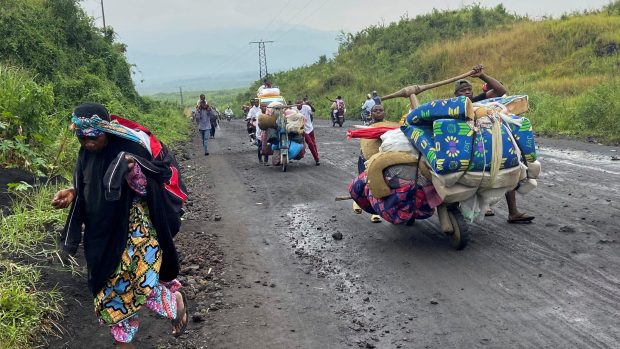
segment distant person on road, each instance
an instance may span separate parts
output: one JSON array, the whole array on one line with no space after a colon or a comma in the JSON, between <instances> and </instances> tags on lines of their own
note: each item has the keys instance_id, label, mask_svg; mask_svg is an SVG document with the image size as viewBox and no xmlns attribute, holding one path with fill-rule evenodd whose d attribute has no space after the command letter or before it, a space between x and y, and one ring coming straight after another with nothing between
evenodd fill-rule
<instances>
[{"instance_id":1,"label":"distant person on road","mask_svg":"<svg viewBox=\"0 0 620 349\"><path fill-rule=\"evenodd\" d=\"M361 107L363 119L362 121L366 124L370 121L370 114L373 107L375 106L375 102L372 98L370 94L367 94L367 97L365 101Z\"/></svg>"},{"instance_id":2,"label":"distant person on road","mask_svg":"<svg viewBox=\"0 0 620 349\"><path fill-rule=\"evenodd\" d=\"M210 129L210 138L215 138L215 132L216 128L219 128L219 113L215 107L212 107L207 104L207 106L210 110L209 119L211 128Z\"/></svg>"},{"instance_id":3,"label":"distant person on road","mask_svg":"<svg viewBox=\"0 0 620 349\"><path fill-rule=\"evenodd\" d=\"M189 320L186 297L181 289L182 285L176 278L179 272L179 261L173 238L180 229L180 216L174 214L175 208L167 200L165 187L171 180L168 158L154 160L150 150L134 130L110 121L109 113L104 106L94 103L86 103L75 107L71 120L73 128L80 144L77 163L74 171L73 188L60 190L54 197L51 203L57 209L71 207L60 243L64 255L75 255L82 240L88 272L88 286L94 297L95 312L102 323L108 325L118 348L134 348L131 342L139 327L138 311L144 306L161 316L172 320L172 334L177 337L184 332Z\"/></svg>"},{"instance_id":4,"label":"distant person on road","mask_svg":"<svg viewBox=\"0 0 620 349\"><path fill-rule=\"evenodd\" d=\"M255 98L251 100L252 108L249 110L245 120L247 129L251 144L256 144L256 127L255 122L256 124L258 116L261 112L261 108L259 106L259 100Z\"/></svg>"},{"instance_id":5,"label":"distant person on road","mask_svg":"<svg viewBox=\"0 0 620 349\"><path fill-rule=\"evenodd\" d=\"M373 91L372 94L372 98L376 105L381 105L381 99L378 95L377 91Z\"/></svg>"},{"instance_id":6,"label":"distant person on road","mask_svg":"<svg viewBox=\"0 0 620 349\"><path fill-rule=\"evenodd\" d=\"M227 106L227 107L224 112L228 121L230 121L232 118L234 114L230 106Z\"/></svg>"},{"instance_id":7,"label":"distant person on road","mask_svg":"<svg viewBox=\"0 0 620 349\"><path fill-rule=\"evenodd\" d=\"M485 99L502 96L507 94L507 89L499 81L484 73L484 67L481 65L476 65L473 69L476 73L470 76L479 78L485 83L487 91L485 91L475 96L473 94L473 89L472 85L468 80L462 79L455 82L454 96L466 96L473 102L477 102ZM530 223L535 217L519 211L517 207L516 198L516 190L508 191L505 196L509 212L508 221L510 223ZM493 216L494 212L491 208L484 214L487 216Z\"/></svg>"},{"instance_id":8,"label":"distant person on road","mask_svg":"<svg viewBox=\"0 0 620 349\"><path fill-rule=\"evenodd\" d=\"M204 93L203 95L202 93L196 107L196 111L195 122L197 123L200 134L201 134L205 156L209 156L208 147L208 140L210 135L211 125L211 119L213 112L211 108L209 108L206 102Z\"/></svg>"},{"instance_id":9,"label":"distant person on road","mask_svg":"<svg viewBox=\"0 0 620 349\"><path fill-rule=\"evenodd\" d=\"M341 96L337 96L336 100L332 103L331 108L330 106L331 112L332 120L334 120L340 115L344 115L344 111L346 107L345 103Z\"/></svg>"},{"instance_id":10,"label":"distant person on road","mask_svg":"<svg viewBox=\"0 0 620 349\"><path fill-rule=\"evenodd\" d=\"M297 98L296 103L296 107L297 111L303 115L305 120L304 129L304 139L315 161L316 166L319 166L320 164L319 156L314 133L314 129L312 119L312 111L310 107L306 104L304 104L302 98Z\"/></svg>"},{"instance_id":11,"label":"distant person on road","mask_svg":"<svg viewBox=\"0 0 620 349\"><path fill-rule=\"evenodd\" d=\"M264 166L269 166L269 155L263 153L263 144L266 151L267 149L268 143L267 135L267 131L262 130L258 125L258 117L262 114L267 114L267 106L261 103L259 112L251 121L256 129L255 133L256 143L258 147L257 153L259 161L259 164L266 165Z\"/></svg>"}]
</instances>

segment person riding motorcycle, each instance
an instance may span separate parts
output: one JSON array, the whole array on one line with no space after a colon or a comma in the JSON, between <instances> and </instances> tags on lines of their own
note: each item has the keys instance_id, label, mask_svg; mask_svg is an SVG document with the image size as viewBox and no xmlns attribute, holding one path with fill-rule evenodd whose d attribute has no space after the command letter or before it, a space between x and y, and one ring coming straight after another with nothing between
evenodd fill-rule
<instances>
[{"instance_id":1,"label":"person riding motorcycle","mask_svg":"<svg viewBox=\"0 0 620 349\"><path fill-rule=\"evenodd\" d=\"M364 125L366 125L370 124L370 117L371 111L375 104L375 102L370 94L367 94L367 98L366 100L361 107L361 114Z\"/></svg>"},{"instance_id":2,"label":"person riding motorcycle","mask_svg":"<svg viewBox=\"0 0 620 349\"><path fill-rule=\"evenodd\" d=\"M225 115L228 121L230 122L234 114L230 106L227 106L227 107L224 112Z\"/></svg>"},{"instance_id":3,"label":"person riding motorcycle","mask_svg":"<svg viewBox=\"0 0 620 349\"><path fill-rule=\"evenodd\" d=\"M337 122L341 127L344 120L344 115L346 110L346 106L344 101L341 96L337 96L336 100L332 102L331 109L331 115L333 124L334 126Z\"/></svg>"},{"instance_id":4,"label":"person riding motorcycle","mask_svg":"<svg viewBox=\"0 0 620 349\"><path fill-rule=\"evenodd\" d=\"M250 139L250 143L256 144L256 124L258 116L262 110L259 107L259 99L252 99L251 101L252 107L249 111L245 119L246 123L247 131Z\"/></svg>"}]
</instances>

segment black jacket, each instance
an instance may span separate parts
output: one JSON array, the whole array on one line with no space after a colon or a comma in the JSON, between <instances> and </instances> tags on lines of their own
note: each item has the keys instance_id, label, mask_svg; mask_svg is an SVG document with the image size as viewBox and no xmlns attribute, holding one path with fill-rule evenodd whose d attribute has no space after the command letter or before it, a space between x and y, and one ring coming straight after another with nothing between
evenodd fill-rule
<instances>
[{"instance_id":1,"label":"black jacket","mask_svg":"<svg viewBox=\"0 0 620 349\"><path fill-rule=\"evenodd\" d=\"M135 194L123 179L128 165L123 154L131 154L140 165L147 179L147 194L145 200L148 206L150 220L157 233L158 241L162 250L163 256L159 279L166 281L176 278L179 270L178 257L173 240L180 227L181 201L172 199L164 187L171 176L170 159L153 160L149 152L137 143L108 134L108 144L100 153L91 153L82 148L79 152L73 183L76 193L60 241L61 248L70 254L75 254L82 239L82 225L84 225L83 243L88 270L88 284L92 293L97 294L103 287L118 265L127 242L129 222L129 211Z\"/></svg>"}]
</instances>

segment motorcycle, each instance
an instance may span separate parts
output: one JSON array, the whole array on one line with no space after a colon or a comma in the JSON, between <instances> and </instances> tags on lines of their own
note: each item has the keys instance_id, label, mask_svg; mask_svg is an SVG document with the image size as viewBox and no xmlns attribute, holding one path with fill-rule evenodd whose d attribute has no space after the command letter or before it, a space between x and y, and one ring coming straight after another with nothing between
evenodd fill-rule
<instances>
[{"instance_id":1,"label":"motorcycle","mask_svg":"<svg viewBox=\"0 0 620 349\"><path fill-rule=\"evenodd\" d=\"M343 109L336 109L332 110L331 114L332 118L332 128L333 126L334 128L337 123L341 128L345 120L346 108Z\"/></svg>"},{"instance_id":2,"label":"motorcycle","mask_svg":"<svg viewBox=\"0 0 620 349\"><path fill-rule=\"evenodd\" d=\"M250 142L253 144L257 144L256 135L256 127L252 121L251 119L247 120L246 128L249 136Z\"/></svg>"},{"instance_id":3,"label":"motorcycle","mask_svg":"<svg viewBox=\"0 0 620 349\"><path fill-rule=\"evenodd\" d=\"M361 110L360 117L362 122L364 126L367 126L371 124L371 121L370 112L364 109Z\"/></svg>"}]
</instances>

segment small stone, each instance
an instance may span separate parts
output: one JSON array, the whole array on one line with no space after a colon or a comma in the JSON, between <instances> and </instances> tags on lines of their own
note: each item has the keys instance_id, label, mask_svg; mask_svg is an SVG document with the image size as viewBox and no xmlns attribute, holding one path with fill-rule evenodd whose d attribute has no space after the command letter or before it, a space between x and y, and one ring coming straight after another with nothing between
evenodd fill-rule
<instances>
[{"instance_id":1,"label":"small stone","mask_svg":"<svg viewBox=\"0 0 620 349\"><path fill-rule=\"evenodd\" d=\"M271 288L275 288L276 286L276 284L275 283L271 283L270 286Z\"/></svg>"},{"instance_id":2,"label":"small stone","mask_svg":"<svg viewBox=\"0 0 620 349\"><path fill-rule=\"evenodd\" d=\"M433 297L430 301L430 304L436 305L440 303L434 298Z\"/></svg>"},{"instance_id":3,"label":"small stone","mask_svg":"<svg viewBox=\"0 0 620 349\"><path fill-rule=\"evenodd\" d=\"M538 276L540 278L544 275L541 273L539 273Z\"/></svg>"},{"instance_id":4,"label":"small stone","mask_svg":"<svg viewBox=\"0 0 620 349\"><path fill-rule=\"evenodd\" d=\"M219 215L215 215L214 220L215 221L220 221L221 220L221 216Z\"/></svg>"},{"instance_id":5,"label":"small stone","mask_svg":"<svg viewBox=\"0 0 620 349\"><path fill-rule=\"evenodd\" d=\"M195 322L201 322L205 321L205 319L203 315L201 314L194 314L192 317L192 321Z\"/></svg>"},{"instance_id":6,"label":"small stone","mask_svg":"<svg viewBox=\"0 0 620 349\"><path fill-rule=\"evenodd\" d=\"M343 234L340 232L336 232L332 234L332 237L336 240L342 240L343 238Z\"/></svg>"}]
</instances>

